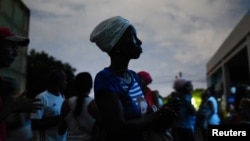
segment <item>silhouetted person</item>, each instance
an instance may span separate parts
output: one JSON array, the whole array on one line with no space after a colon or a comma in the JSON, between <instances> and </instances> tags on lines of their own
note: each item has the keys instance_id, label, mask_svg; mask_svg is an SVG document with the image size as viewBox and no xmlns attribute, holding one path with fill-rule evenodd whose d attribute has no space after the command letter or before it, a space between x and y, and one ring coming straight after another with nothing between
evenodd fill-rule
<instances>
[{"instance_id":1,"label":"silhouetted person","mask_svg":"<svg viewBox=\"0 0 250 141\"><path fill-rule=\"evenodd\" d=\"M13 96L15 94L17 87L13 78L5 77L0 76L0 140L2 141L6 141L7 136L6 131L5 119L11 114L14 113L20 113L24 112L26 113L33 112L41 107L41 105L39 104L34 104L38 100L34 99L28 99L24 98L20 99L14 99ZM4 68L8 68L14 61L18 54L17 52L17 48L23 46L27 46L29 43L29 39L25 37L19 36L14 33L8 28L4 27L0 27L0 69Z\"/></svg>"},{"instance_id":2,"label":"silhouetted person","mask_svg":"<svg viewBox=\"0 0 250 141\"><path fill-rule=\"evenodd\" d=\"M209 109L208 112L208 114L206 118L207 118L207 124L210 125L219 125L221 122L221 120L218 113L218 103L215 96L215 93L212 87L209 87L207 91L204 94L203 92L205 99L205 103Z\"/></svg>"},{"instance_id":3,"label":"silhouetted person","mask_svg":"<svg viewBox=\"0 0 250 141\"><path fill-rule=\"evenodd\" d=\"M239 106L239 115L241 116L240 125L244 125L248 126L249 129L250 125L250 99L249 97L245 97L241 99Z\"/></svg>"},{"instance_id":4,"label":"silhouetted person","mask_svg":"<svg viewBox=\"0 0 250 141\"><path fill-rule=\"evenodd\" d=\"M74 80L74 86L75 90L74 94L75 96L69 98L64 101L61 110L61 121L59 125L59 133L64 135L66 131L67 133L67 141L93 141L93 130L95 122L95 120L97 112L96 106L94 98L90 97L89 95L93 86L93 82L91 74L87 72L81 72L76 75L76 76Z\"/></svg>"},{"instance_id":5,"label":"silhouetted person","mask_svg":"<svg viewBox=\"0 0 250 141\"><path fill-rule=\"evenodd\" d=\"M180 99L180 104L177 113L177 118L174 136L174 140L179 141L195 141L195 133L196 115L196 111L191 102L191 98L192 98L191 92L193 91L193 86L191 82L192 81L185 80L187 79L176 79L173 85L174 90L175 89L177 97Z\"/></svg>"},{"instance_id":6,"label":"silhouetted person","mask_svg":"<svg viewBox=\"0 0 250 141\"><path fill-rule=\"evenodd\" d=\"M110 58L110 65L97 73L94 82L94 92L99 114L98 121L101 130L102 140L107 141L143 141L146 135L145 131L160 121L167 117L174 117L172 112L166 108L162 108L157 112L149 113L149 107L146 101L142 90L139 84L139 77L135 71L128 69L128 66L131 59L138 59L142 51L141 45L142 43L137 36L135 27L126 19L120 16L114 16L103 21L95 27L90 36L90 40L95 43L100 49L108 54Z\"/></svg>"},{"instance_id":7,"label":"silhouetted person","mask_svg":"<svg viewBox=\"0 0 250 141\"><path fill-rule=\"evenodd\" d=\"M32 123L32 127L36 132L37 140L40 141L65 141L66 139L66 135L59 135L58 132L57 126L59 122L60 112L62 104L64 100L64 95L63 97L62 91L66 89L67 79L66 73L62 70L58 69L51 71L48 76L47 89L36 96L36 98L40 99L41 103L43 105L42 109L37 111L36 113L31 114Z\"/></svg>"},{"instance_id":8,"label":"silhouetted person","mask_svg":"<svg viewBox=\"0 0 250 141\"><path fill-rule=\"evenodd\" d=\"M218 103L215 97L214 91L213 89L212 91L213 87L209 87L208 89L204 90L204 91L201 96L202 98L202 102L197 113L197 128L200 129L201 132L203 137L203 140L206 141L208 137L208 126L213 125L219 125L221 122L220 115L219 117L218 110Z\"/></svg>"}]
</instances>

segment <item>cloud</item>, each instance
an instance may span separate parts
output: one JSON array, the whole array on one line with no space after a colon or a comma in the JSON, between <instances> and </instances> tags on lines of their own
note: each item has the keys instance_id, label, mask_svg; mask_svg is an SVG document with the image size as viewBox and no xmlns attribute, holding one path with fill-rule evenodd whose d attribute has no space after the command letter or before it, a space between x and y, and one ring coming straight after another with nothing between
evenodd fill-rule
<instances>
[{"instance_id":1,"label":"cloud","mask_svg":"<svg viewBox=\"0 0 250 141\"><path fill-rule=\"evenodd\" d=\"M129 68L136 70L134 71L145 70L149 71L154 79L153 87L165 95L169 93L172 89L172 83L175 77L179 72L183 72L183 76L193 80L195 87L206 87L206 64L222 43L239 21L244 13L250 6L249 2L245 0L191 0L187 1L179 0L159 0L155 1L135 0L104 0L100 1L96 0L52 0L23 0L26 5L31 9L30 28L30 33L31 43L29 48L39 51L43 50L56 58L69 63L76 68L78 72L87 70L91 72L93 76L100 70L109 65L109 59L105 53L100 51L95 45L89 41L89 36L93 28L101 21L109 17L117 15L121 15L130 20L137 30L138 36L142 41L143 53L140 59L131 61Z\"/></svg>"}]
</instances>

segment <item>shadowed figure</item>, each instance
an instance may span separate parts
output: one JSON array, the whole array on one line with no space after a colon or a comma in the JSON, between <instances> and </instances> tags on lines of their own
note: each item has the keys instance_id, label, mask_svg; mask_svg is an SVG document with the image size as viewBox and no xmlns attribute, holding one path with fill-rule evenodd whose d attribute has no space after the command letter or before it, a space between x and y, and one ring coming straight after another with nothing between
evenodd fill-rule
<instances>
[{"instance_id":1,"label":"shadowed figure","mask_svg":"<svg viewBox=\"0 0 250 141\"><path fill-rule=\"evenodd\" d=\"M140 80L136 72L128 68L131 59L138 59L142 52L142 47L141 49L142 42L137 36L135 27L126 19L120 16L114 16L103 21L95 27L90 36L90 40L95 43L102 51L107 53L110 58L110 65L97 73L94 82L94 93L99 115L97 120L99 128L99 140L106 141L144 141L149 139L147 129L151 128L154 126L167 126L159 122L170 117L174 118L174 113L166 107L160 109L156 112L150 112L149 107L145 99L142 88L139 86Z\"/></svg>"},{"instance_id":2,"label":"shadowed figure","mask_svg":"<svg viewBox=\"0 0 250 141\"><path fill-rule=\"evenodd\" d=\"M14 114L18 116L16 120L21 122L21 117L19 117L20 113L27 113L34 112L39 109L41 108L41 104L37 104L38 99L33 99L21 98L15 99L14 96L16 94L17 86L14 79L9 77L0 76L0 139L1 141L5 141L7 140L7 136L6 125L5 120L11 115L9 114ZM29 43L29 39L25 37L19 36L14 33L8 28L4 27L0 27L0 69L7 68L13 63L15 59L18 55L17 50L20 47L27 46ZM10 131L11 130L12 130L11 126L9 121L8 125ZM26 139L20 137L19 139L24 140ZM21 125L13 125L16 126L21 127Z\"/></svg>"},{"instance_id":3,"label":"shadowed figure","mask_svg":"<svg viewBox=\"0 0 250 141\"><path fill-rule=\"evenodd\" d=\"M194 107L191 102L191 98L192 98L191 92L193 91L193 87L192 82L182 78L180 79L176 79L174 82L173 87L176 93L176 97L180 100L180 104L178 108L176 124L174 128L174 141L195 141L195 133L196 115L196 111Z\"/></svg>"},{"instance_id":4,"label":"shadowed figure","mask_svg":"<svg viewBox=\"0 0 250 141\"><path fill-rule=\"evenodd\" d=\"M93 140L92 136L95 122L95 119L97 115L97 111L95 102L94 98L90 97L89 95L93 86L93 82L92 77L89 72L81 72L76 75L76 76L74 80L74 86L75 90L74 95L68 99L66 99L63 103L61 110L61 117L60 122L58 127L59 129L59 134L63 134L67 131L67 141L91 141Z\"/></svg>"},{"instance_id":5,"label":"shadowed figure","mask_svg":"<svg viewBox=\"0 0 250 141\"><path fill-rule=\"evenodd\" d=\"M66 88L67 81L67 77L65 72L63 70L59 69L54 69L56 70L51 70L51 71L48 75L47 89L42 92L35 97L39 99L40 99L41 104L43 105L42 109L37 111L37 112L31 114L32 123L32 127L36 133L37 141L65 141L66 139L66 134L60 135L58 133L57 126L59 122L60 112L62 104L64 100L64 97L62 93Z\"/></svg>"}]
</instances>

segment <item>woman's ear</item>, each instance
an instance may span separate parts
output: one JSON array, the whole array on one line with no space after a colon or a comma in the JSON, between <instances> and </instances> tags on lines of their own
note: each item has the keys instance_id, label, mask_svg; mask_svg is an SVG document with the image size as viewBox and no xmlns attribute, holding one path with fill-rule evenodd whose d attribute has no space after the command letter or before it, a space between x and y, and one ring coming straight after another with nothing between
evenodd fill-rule
<instances>
[{"instance_id":1,"label":"woman's ear","mask_svg":"<svg viewBox=\"0 0 250 141\"><path fill-rule=\"evenodd\" d=\"M114 46L110 52L107 54L112 55L120 54L121 51L120 50L117 46Z\"/></svg>"}]
</instances>

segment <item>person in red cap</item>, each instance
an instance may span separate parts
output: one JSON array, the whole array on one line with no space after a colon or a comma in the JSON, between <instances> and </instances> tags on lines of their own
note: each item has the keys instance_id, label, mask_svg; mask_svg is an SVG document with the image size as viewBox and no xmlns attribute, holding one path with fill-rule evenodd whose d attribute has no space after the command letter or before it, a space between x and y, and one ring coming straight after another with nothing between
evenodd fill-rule
<instances>
[{"instance_id":1,"label":"person in red cap","mask_svg":"<svg viewBox=\"0 0 250 141\"><path fill-rule=\"evenodd\" d=\"M9 67L12 63L17 55L17 50L18 46L27 46L29 43L29 39L25 37L19 36L15 34L9 29L5 27L0 27L0 44L1 48L0 53L0 67Z\"/></svg>"},{"instance_id":2,"label":"person in red cap","mask_svg":"<svg viewBox=\"0 0 250 141\"><path fill-rule=\"evenodd\" d=\"M150 108L153 110L159 109L157 108L161 107L161 105L159 101L160 101L159 92L156 90L151 90L148 85L152 83L152 78L150 74L148 72L144 71L140 71L137 73L139 77L141 80L142 89L143 89L145 97L148 103Z\"/></svg>"},{"instance_id":3,"label":"person in red cap","mask_svg":"<svg viewBox=\"0 0 250 141\"><path fill-rule=\"evenodd\" d=\"M12 113L20 113L25 112L29 113L34 111L38 109L40 109L41 105L40 104L36 104L37 99L27 99L13 100L13 95L15 92L16 87L13 79L8 77L4 77L0 76L0 141L6 141L7 139L6 134L5 119ZM29 43L29 39L25 37L19 36L14 33L8 28L4 27L0 27L0 69L4 68L8 68L14 61L18 54L17 53L17 48L20 46L27 46Z\"/></svg>"}]
</instances>

